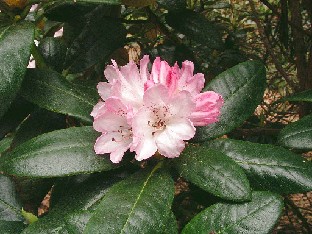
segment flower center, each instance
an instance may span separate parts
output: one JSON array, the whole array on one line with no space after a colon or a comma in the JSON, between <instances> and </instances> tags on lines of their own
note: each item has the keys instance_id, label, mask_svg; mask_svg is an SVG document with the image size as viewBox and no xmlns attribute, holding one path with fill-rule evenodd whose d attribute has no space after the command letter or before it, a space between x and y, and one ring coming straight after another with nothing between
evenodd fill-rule
<instances>
[{"instance_id":1,"label":"flower center","mask_svg":"<svg viewBox=\"0 0 312 234\"><path fill-rule=\"evenodd\" d=\"M154 128L154 131L151 133L154 135L156 131L161 131L165 129L166 128L166 124L170 115L169 108L166 106L162 106L160 107L155 107L151 108L152 113L154 118L152 120L148 121L148 125L153 128Z\"/></svg>"}]
</instances>

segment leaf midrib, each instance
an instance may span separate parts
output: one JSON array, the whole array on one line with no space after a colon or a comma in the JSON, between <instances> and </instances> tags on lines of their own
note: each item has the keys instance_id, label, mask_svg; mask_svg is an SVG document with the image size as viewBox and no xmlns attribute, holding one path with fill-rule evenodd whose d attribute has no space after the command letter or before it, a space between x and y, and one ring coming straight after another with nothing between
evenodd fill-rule
<instances>
[{"instance_id":1,"label":"leaf midrib","mask_svg":"<svg viewBox=\"0 0 312 234\"><path fill-rule=\"evenodd\" d=\"M294 136L298 134L306 133L307 132L311 132L312 130L312 128L307 128L309 129L305 129L303 130L290 133L282 137L281 139L286 139L290 137Z\"/></svg>"},{"instance_id":2,"label":"leaf midrib","mask_svg":"<svg viewBox=\"0 0 312 234\"><path fill-rule=\"evenodd\" d=\"M292 169L300 169L300 170L304 169L308 169L309 168L298 167L290 165L283 165L273 164L259 163L251 162L247 161L246 163L246 161L234 160L236 163L248 165L266 166L271 167L282 167Z\"/></svg>"},{"instance_id":3,"label":"leaf midrib","mask_svg":"<svg viewBox=\"0 0 312 234\"><path fill-rule=\"evenodd\" d=\"M144 192L145 187L146 187L148 182L153 175L160 167L161 166L156 165L147 178L146 181L144 181L143 185L136 200L135 201L131 209L127 219L123 227L120 232L120 234L123 233L126 227L129 222L130 218L133 213L135 208L141 197L143 192Z\"/></svg>"},{"instance_id":4,"label":"leaf midrib","mask_svg":"<svg viewBox=\"0 0 312 234\"><path fill-rule=\"evenodd\" d=\"M17 216L21 216L20 212L19 211L19 210L12 206L8 203L1 199L0 198L0 203L1 203L5 206L7 207L14 212Z\"/></svg>"}]
</instances>

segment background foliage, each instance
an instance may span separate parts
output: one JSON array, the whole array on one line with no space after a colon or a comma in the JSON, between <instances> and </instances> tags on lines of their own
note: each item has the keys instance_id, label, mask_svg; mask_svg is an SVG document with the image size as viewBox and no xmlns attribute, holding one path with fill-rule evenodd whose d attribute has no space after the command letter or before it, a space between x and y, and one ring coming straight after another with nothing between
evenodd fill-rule
<instances>
[{"instance_id":1,"label":"background foliage","mask_svg":"<svg viewBox=\"0 0 312 234\"><path fill-rule=\"evenodd\" d=\"M75 0L5 0L0 2L0 173L0 233L214 233L268 233L273 230L281 216L291 211L298 217L296 232L311 233L311 208L297 207L290 198L290 194L303 193L311 197L312 183L311 153L312 147L312 45L312 2L308 0L251 0L247 1L229 0ZM206 89L221 93L225 101L219 123L198 128L195 136L178 159L170 160L155 158L142 163L135 162L130 152L119 165L113 165L106 156L95 155L93 145L98 135L92 128L91 110L98 100L96 84L104 80L103 71L112 58L120 65L126 64L130 59L136 61L144 54L165 59L172 65L187 60L194 61L196 72L205 73ZM37 209L48 192L49 211L42 215Z\"/></svg>"}]
</instances>

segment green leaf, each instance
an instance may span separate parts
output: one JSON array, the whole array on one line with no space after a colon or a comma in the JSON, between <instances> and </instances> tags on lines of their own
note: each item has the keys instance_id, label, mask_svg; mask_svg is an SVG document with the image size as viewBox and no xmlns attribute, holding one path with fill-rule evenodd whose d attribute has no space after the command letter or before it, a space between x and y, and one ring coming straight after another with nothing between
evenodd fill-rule
<instances>
[{"instance_id":1,"label":"green leaf","mask_svg":"<svg viewBox=\"0 0 312 234\"><path fill-rule=\"evenodd\" d=\"M50 132L54 130L66 128L66 123L65 116L55 113L42 109L38 109L29 115L22 123L15 134L14 139L12 143L12 147L15 147L35 137L44 133Z\"/></svg>"},{"instance_id":2,"label":"green leaf","mask_svg":"<svg viewBox=\"0 0 312 234\"><path fill-rule=\"evenodd\" d=\"M295 102L312 102L312 90L308 90L298 93L296 93L290 96L282 98L283 99L278 100L278 102L288 101Z\"/></svg>"},{"instance_id":3,"label":"green leaf","mask_svg":"<svg viewBox=\"0 0 312 234\"><path fill-rule=\"evenodd\" d=\"M251 193L248 180L244 172L236 163L220 152L208 148L204 146L198 146L189 144L180 156L180 157L176 159L175 164L179 172L184 178L200 187L204 190L209 192L219 197L230 200L242 201L250 199Z\"/></svg>"},{"instance_id":4,"label":"green leaf","mask_svg":"<svg viewBox=\"0 0 312 234\"><path fill-rule=\"evenodd\" d=\"M156 0L121 0L122 4L129 6L136 7L144 7L155 4L156 2Z\"/></svg>"},{"instance_id":5,"label":"green leaf","mask_svg":"<svg viewBox=\"0 0 312 234\"><path fill-rule=\"evenodd\" d=\"M59 233L82 233L95 208L96 208L107 192L109 187L119 179L110 178L106 175L100 174L92 175L83 181L74 185L68 189L67 187L61 187L64 191L58 202L52 207L47 215L41 218L35 223L31 225L24 230L23 234L54 233L52 232L59 229ZM52 197L54 196L52 192Z\"/></svg>"},{"instance_id":6,"label":"green leaf","mask_svg":"<svg viewBox=\"0 0 312 234\"><path fill-rule=\"evenodd\" d=\"M255 109L262 99L266 83L266 74L264 65L257 61L246 61L248 62L241 63L227 70L219 75L205 87L205 91L211 90L221 94L224 100L224 104L221 110L221 115L218 122L207 126L197 128L197 133L195 137L195 141L202 141L220 136L229 132L242 124L248 117L252 115Z\"/></svg>"},{"instance_id":7,"label":"green leaf","mask_svg":"<svg viewBox=\"0 0 312 234\"><path fill-rule=\"evenodd\" d=\"M11 179L5 176L0 174L0 227L1 233L10 234L20 233L21 231L24 227L23 223L23 219L21 215L21 205L17 197L17 194L15 190L15 186Z\"/></svg>"},{"instance_id":8,"label":"green leaf","mask_svg":"<svg viewBox=\"0 0 312 234\"><path fill-rule=\"evenodd\" d=\"M7 148L8 150L12 142L13 138L13 136L9 136L4 138L0 141L0 156L1 158L1 154L7 150Z\"/></svg>"},{"instance_id":9,"label":"green leaf","mask_svg":"<svg viewBox=\"0 0 312 234\"><path fill-rule=\"evenodd\" d=\"M77 174L87 173L91 173L99 171L105 171L113 169L114 167L107 156L102 157L94 153L93 146L98 135L93 129L92 127L75 127L67 129L59 130L44 134L30 140L20 145L0 158L0 170L7 174L11 174L16 176L31 177L59 177Z\"/></svg>"},{"instance_id":10,"label":"green leaf","mask_svg":"<svg viewBox=\"0 0 312 234\"><path fill-rule=\"evenodd\" d=\"M23 217L24 217L27 222L27 223L31 224L37 221L38 221L38 217L30 212L25 211L22 207L22 211L21 213Z\"/></svg>"},{"instance_id":11,"label":"green leaf","mask_svg":"<svg viewBox=\"0 0 312 234\"><path fill-rule=\"evenodd\" d=\"M33 43L34 37L34 28L32 24L26 22L15 24L9 26L0 28L0 78L1 76L0 83L0 119L8 109L10 105L15 98L20 88L29 60L31 47Z\"/></svg>"},{"instance_id":12,"label":"green leaf","mask_svg":"<svg viewBox=\"0 0 312 234\"><path fill-rule=\"evenodd\" d=\"M15 190L15 186L11 179L5 176L0 174L0 220L7 221L23 221L23 219L20 212L21 212L21 205L18 199L17 198L17 194Z\"/></svg>"},{"instance_id":13,"label":"green leaf","mask_svg":"<svg viewBox=\"0 0 312 234\"><path fill-rule=\"evenodd\" d=\"M170 175L159 170L157 166L152 170L147 170L137 173L125 180L111 187L104 198L101 202L88 223L84 232L85 234L108 233L161 233L163 225L168 220L170 213L170 209L174 194L174 185Z\"/></svg>"},{"instance_id":14,"label":"green leaf","mask_svg":"<svg viewBox=\"0 0 312 234\"><path fill-rule=\"evenodd\" d=\"M91 112L98 99L98 95L95 92L93 96L89 93L84 92L84 89L80 88L80 87L73 84L68 81L58 73L50 70L30 69L27 73L26 78L23 84L21 91L21 95L27 100L37 105L42 108L55 112L69 115L77 118L87 123L92 123L92 119L90 115Z\"/></svg>"},{"instance_id":15,"label":"green leaf","mask_svg":"<svg viewBox=\"0 0 312 234\"><path fill-rule=\"evenodd\" d=\"M69 72L76 73L82 72L91 67L107 59L110 54L115 50L123 46L126 36L126 31L124 25L113 18L109 18L102 12L108 10L104 7L99 7L90 13L91 16L80 34L73 42L68 50L66 58L65 65L69 71Z\"/></svg>"},{"instance_id":16,"label":"green leaf","mask_svg":"<svg viewBox=\"0 0 312 234\"><path fill-rule=\"evenodd\" d=\"M115 5L119 5L121 4L121 0L76 0L77 3L93 3L100 4ZM68 2L73 2L70 0L65 0Z\"/></svg>"},{"instance_id":17,"label":"green leaf","mask_svg":"<svg viewBox=\"0 0 312 234\"><path fill-rule=\"evenodd\" d=\"M20 234L21 232L25 227L26 226L22 223L24 222L14 221L4 221L0 220L0 229L2 234Z\"/></svg>"},{"instance_id":18,"label":"green leaf","mask_svg":"<svg viewBox=\"0 0 312 234\"><path fill-rule=\"evenodd\" d=\"M241 204L228 204L222 203L216 204L206 209L193 218L185 227L182 232L182 234L204 233L241 234L245 233L262 234L270 233L281 214L283 207L283 202L280 196L267 192L253 192L251 201Z\"/></svg>"},{"instance_id":19,"label":"green leaf","mask_svg":"<svg viewBox=\"0 0 312 234\"><path fill-rule=\"evenodd\" d=\"M312 148L312 115L308 115L297 121L288 125L283 129L281 131L278 136L278 144L279 144L288 148L304 150L311 150Z\"/></svg>"},{"instance_id":20,"label":"green leaf","mask_svg":"<svg viewBox=\"0 0 312 234\"><path fill-rule=\"evenodd\" d=\"M173 212L171 210L169 217L167 221L164 225L163 228L163 230L162 234L178 234L178 226L176 218Z\"/></svg>"},{"instance_id":21,"label":"green leaf","mask_svg":"<svg viewBox=\"0 0 312 234\"><path fill-rule=\"evenodd\" d=\"M0 120L0 140L4 137L9 133L15 130L26 117L33 111L34 105L30 103L18 95L16 99L13 102L8 110L5 114Z\"/></svg>"},{"instance_id":22,"label":"green leaf","mask_svg":"<svg viewBox=\"0 0 312 234\"><path fill-rule=\"evenodd\" d=\"M258 190L268 190L283 194L298 193L312 190L312 164L300 156L289 151L281 147L277 147L272 145L267 145L228 139L222 139L218 140L208 142L208 147L221 152L225 154L232 159L244 169L252 186Z\"/></svg>"},{"instance_id":23,"label":"green leaf","mask_svg":"<svg viewBox=\"0 0 312 234\"><path fill-rule=\"evenodd\" d=\"M166 20L169 25L184 34L191 39L197 42L207 46L210 48L218 49L222 49L224 45L223 43L221 31L219 27L215 23L211 22L202 15L189 10L181 10L177 11L172 11L166 16Z\"/></svg>"},{"instance_id":24,"label":"green leaf","mask_svg":"<svg viewBox=\"0 0 312 234\"><path fill-rule=\"evenodd\" d=\"M66 51L67 49L65 44L62 39L58 38L50 37L46 37L40 41L40 45L39 43L38 48L46 64L51 68L59 72L61 72L63 68L63 65L65 61Z\"/></svg>"}]
</instances>

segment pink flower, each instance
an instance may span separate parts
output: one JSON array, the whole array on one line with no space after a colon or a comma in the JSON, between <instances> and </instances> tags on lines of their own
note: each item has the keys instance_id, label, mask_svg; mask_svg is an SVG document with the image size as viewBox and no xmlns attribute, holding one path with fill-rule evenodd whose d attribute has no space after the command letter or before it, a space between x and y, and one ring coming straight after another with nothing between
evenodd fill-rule
<instances>
[{"instance_id":1,"label":"pink flower","mask_svg":"<svg viewBox=\"0 0 312 234\"><path fill-rule=\"evenodd\" d=\"M185 145L184 140L189 140L195 135L195 128L189 118L192 112L195 103L193 102L189 92L184 91L174 96L169 96L168 88L161 84L157 84L146 91L144 95L143 105L138 112L134 115L132 125L134 138L133 139L133 149L136 153L136 159L140 161L148 158L154 155L157 151L164 156L171 158L178 157L184 148Z\"/></svg>"},{"instance_id":2,"label":"pink flower","mask_svg":"<svg viewBox=\"0 0 312 234\"><path fill-rule=\"evenodd\" d=\"M176 64L171 68L166 61L162 61L157 57L152 65L151 74L148 70L149 57L145 55L140 62L140 69L133 61L119 68L113 60L113 65L108 65L104 72L104 74L108 82L100 82L97 87L102 100L95 106L91 114L94 118L94 129L102 134L97 140L94 148L97 154L103 154L108 153L112 162L116 163L120 162L125 152L129 149L136 152L135 158L139 161L146 159L154 155L157 151L164 156L170 158L178 157L185 146L185 141L191 139L195 134L196 130L194 126L204 126L216 122L220 114L220 109L223 104L223 99L220 95L212 91L200 93L204 86L204 75L200 73L194 74L194 66L192 62L188 61L182 62L182 69Z\"/></svg>"}]
</instances>

